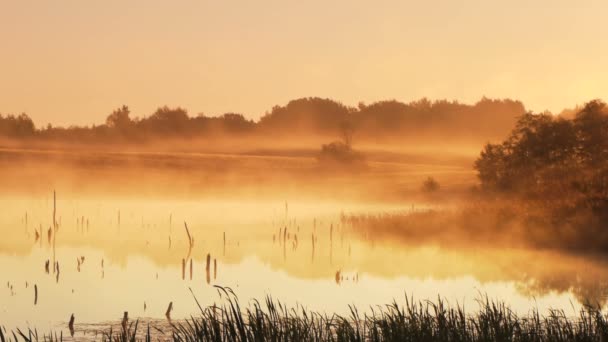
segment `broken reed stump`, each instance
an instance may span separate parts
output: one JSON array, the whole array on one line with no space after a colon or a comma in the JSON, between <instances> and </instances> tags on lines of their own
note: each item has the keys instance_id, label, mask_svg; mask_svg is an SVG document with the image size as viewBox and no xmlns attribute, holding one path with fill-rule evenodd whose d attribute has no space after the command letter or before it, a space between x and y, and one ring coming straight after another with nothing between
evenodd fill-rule
<instances>
[{"instance_id":1,"label":"broken reed stump","mask_svg":"<svg viewBox=\"0 0 608 342\"><path fill-rule=\"evenodd\" d=\"M171 313L173 306L172 302L170 302L165 315L169 322L171 322Z\"/></svg>"},{"instance_id":2,"label":"broken reed stump","mask_svg":"<svg viewBox=\"0 0 608 342\"><path fill-rule=\"evenodd\" d=\"M207 254L206 263L206 280L207 284L210 284L210 262L211 258L210 253Z\"/></svg>"},{"instance_id":3,"label":"broken reed stump","mask_svg":"<svg viewBox=\"0 0 608 342\"><path fill-rule=\"evenodd\" d=\"M54 189L53 194L53 218L52 216L53 222L52 220L54 229L56 230L57 223L56 220L56 192Z\"/></svg>"},{"instance_id":4,"label":"broken reed stump","mask_svg":"<svg viewBox=\"0 0 608 342\"><path fill-rule=\"evenodd\" d=\"M183 257L182 262L182 280L185 280L185 273L186 261Z\"/></svg>"},{"instance_id":5,"label":"broken reed stump","mask_svg":"<svg viewBox=\"0 0 608 342\"><path fill-rule=\"evenodd\" d=\"M70 320L68 326L70 333L71 337L75 336L74 335L74 321L75 319L74 314L71 314Z\"/></svg>"},{"instance_id":6,"label":"broken reed stump","mask_svg":"<svg viewBox=\"0 0 608 342\"><path fill-rule=\"evenodd\" d=\"M123 318L121 323L122 329L123 331L127 331L128 321L128 311L124 311Z\"/></svg>"},{"instance_id":7,"label":"broken reed stump","mask_svg":"<svg viewBox=\"0 0 608 342\"><path fill-rule=\"evenodd\" d=\"M58 283L60 274L59 264L58 261L55 263L56 267L55 265L56 275L56 283Z\"/></svg>"}]
</instances>

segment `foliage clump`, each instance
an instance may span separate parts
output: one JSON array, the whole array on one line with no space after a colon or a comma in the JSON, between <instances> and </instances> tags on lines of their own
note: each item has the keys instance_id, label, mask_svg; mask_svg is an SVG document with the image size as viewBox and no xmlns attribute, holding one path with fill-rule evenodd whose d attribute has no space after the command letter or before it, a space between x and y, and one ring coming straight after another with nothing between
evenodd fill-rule
<instances>
[{"instance_id":1,"label":"foliage clump","mask_svg":"<svg viewBox=\"0 0 608 342\"><path fill-rule=\"evenodd\" d=\"M482 187L486 192L505 194L522 201L544 209L553 222L561 226L568 225L588 231L606 227L608 216L608 108L604 102L595 99L582 107L571 120L549 114L526 114L520 117L515 127L508 138L500 144L486 144L475 164Z\"/></svg>"},{"instance_id":2,"label":"foliage clump","mask_svg":"<svg viewBox=\"0 0 608 342\"><path fill-rule=\"evenodd\" d=\"M423 191L430 193L432 193L437 191L440 189L440 185L439 184L433 177L429 176L423 183L422 187Z\"/></svg>"}]
</instances>

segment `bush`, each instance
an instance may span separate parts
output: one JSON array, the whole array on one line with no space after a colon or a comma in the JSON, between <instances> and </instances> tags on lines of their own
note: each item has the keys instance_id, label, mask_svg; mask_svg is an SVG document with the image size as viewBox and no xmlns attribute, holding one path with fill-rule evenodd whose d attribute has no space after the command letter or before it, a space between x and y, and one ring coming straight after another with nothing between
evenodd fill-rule
<instances>
[{"instance_id":1,"label":"bush","mask_svg":"<svg viewBox=\"0 0 608 342\"><path fill-rule=\"evenodd\" d=\"M440 185L439 184L434 178L429 176L423 183L423 188L422 186L423 191L428 192L435 192L439 190L440 189Z\"/></svg>"},{"instance_id":2,"label":"bush","mask_svg":"<svg viewBox=\"0 0 608 342\"><path fill-rule=\"evenodd\" d=\"M350 145L345 143L341 141L336 141L331 143L322 145L321 151L318 156L318 159L323 162L331 162L343 164L351 164L363 162L364 158L363 158L362 154L352 149Z\"/></svg>"}]
</instances>

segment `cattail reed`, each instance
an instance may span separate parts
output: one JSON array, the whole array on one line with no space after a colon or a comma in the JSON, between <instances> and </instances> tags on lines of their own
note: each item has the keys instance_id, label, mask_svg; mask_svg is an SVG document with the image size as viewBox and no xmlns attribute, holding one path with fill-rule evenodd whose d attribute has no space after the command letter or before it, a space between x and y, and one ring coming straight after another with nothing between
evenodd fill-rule
<instances>
[{"instance_id":1,"label":"cattail reed","mask_svg":"<svg viewBox=\"0 0 608 342\"><path fill-rule=\"evenodd\" d=\"M224 230L223 235L223 256L225 256L226 252L226 233Z\"/></svg>"},{"instance_id":2,"label":"cattail reed","mask_svg":"<svg viewBox=\"0 0 608 342\"><path fill-rule=\"evenodd\" d=\"M331 224L330 227L330 264L332 264L333 260L333 224Z\"/></svg>"},{"instance_id":3,"label":"cattail reed","mask_svg":"<svg viewBox=\"0 0 608 342\"><path fill-rule=\"evenodd\" d=\"M213 275L214 273L213 279L216 280L217 276L217 260L218 259L214 258L214 263L213 261L214 266Z\"/></svg>"},{"instance_id":4,"label":"cattail reed","mask_svg":"<svg viewBox=\"0 0 608 342\"><path fill-rule=\"evenodd\" d=\"M311 233L312 250L312 254L311 261L314 262L315 248L315 238L314 233Z\"/></svg>"},{"instance_id":5,"label":"cattail reed","mask_svg":"<svg viewBox=\"0 0 608 342\"><path fill-rule=\"evenodd\" d=\"M193 261L191 257L190 262L190 268L189 272L190 280L192 280L193 276Z\"/></svg>"},{"instance_id":6,"label":"cattail reed","mask_svg":"<svg viewBox=\"0 0 608 342\"><path fill-rule=\"evenodd\" d=\"M35 284L34 287L34 305L37 305L38 295L38 291L37 284Z\"/></svg>"},{"instance_id":7,"label":"cattail reed","mask_svg":"<svg viewBox=\"0 0 608 342\"><path fill-rule=\"evenodd\" d=\"M287 227L284 227L283 234L283 257L285 261L286 259L286 247L287 231Z\"/></svg>"}]
</instances>

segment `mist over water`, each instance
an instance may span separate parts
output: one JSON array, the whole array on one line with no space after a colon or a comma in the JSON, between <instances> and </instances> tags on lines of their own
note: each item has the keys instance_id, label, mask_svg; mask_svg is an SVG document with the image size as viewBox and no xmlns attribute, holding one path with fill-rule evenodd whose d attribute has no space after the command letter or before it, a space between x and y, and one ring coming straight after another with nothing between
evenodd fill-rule
<instances>
[{"instance_id":1,"label":"mist over water","mask_svg":"<svg viewBox=\"0 0 608 342\"><path fill-rule=\"evenodd\" d=\"M474 310L483 296L504 301L516 312L527 313L532 307L546 313L551 308L574 314L589 300L604 305L605 262L600 258L532 248L523 244L497 244L488 240L472 244L445 243L440 234L459 234L448 226L421 226L416 235L391 235L385 216L411 217L454 212L472 200L467 186L475 177L471 170L450 162L407 163L397 158L391 161L366 160L366 167L357 171L323 167L319 159L302 156L292 157L166 153L94 153L5 150L4 189L0 204L5 209L0 217L0 268L6 276L0 295L0 308L5 326L66 329L70 315L74 313L79 331L100 329L120 320L125 310L131 319L151 320L162 326L169 303L173 303L171 319L184 319L199 311L191 291L204 307L222 301L214 285L231 287L244 303L270 296L290 305L301 305L320 312L348 314L349 305L356 305L363 312L376 305L410 297L421 300L441 298ZM440 190L430 193L423 187L429 175L439 180ZM57 231L53 231L53 190L57 191L56 209ZM406 222L405 228L417 228L413 222ZM20 169L10 165L18 157ZM47 261L51 262L48 272L44 269ZM59 273L52 265L58 263Z\"/></svg>"}]
</instances>

